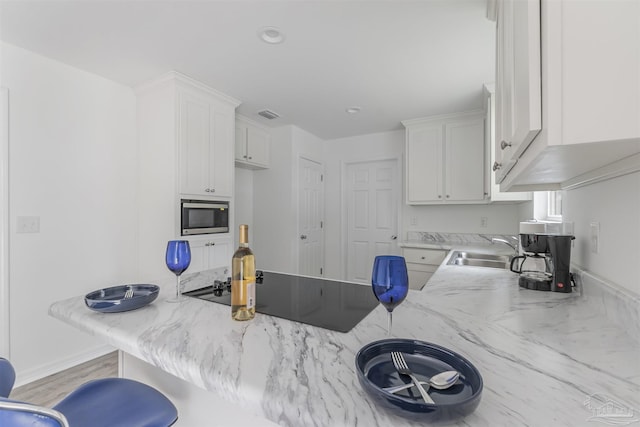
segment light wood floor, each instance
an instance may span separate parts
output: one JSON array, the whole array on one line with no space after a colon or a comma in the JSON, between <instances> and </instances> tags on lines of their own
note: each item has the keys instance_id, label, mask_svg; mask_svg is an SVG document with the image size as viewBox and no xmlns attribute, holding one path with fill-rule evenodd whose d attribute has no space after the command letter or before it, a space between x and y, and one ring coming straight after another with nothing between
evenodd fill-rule
<instances>
[{"instance_id":1,"label":"light wood floor","mask_svg":"<svg viewBox=\"0 0 640 427\"><path fill-rule=\"evenodd\" d=\"M117 352L113 352L108 354L76 366L44 378L14 389L10 395L11 399L27 402L38 405L48 407L52 407L77 387L88 381L94 379L118 376L118 359Z\"/></svg>"}]
</instances>

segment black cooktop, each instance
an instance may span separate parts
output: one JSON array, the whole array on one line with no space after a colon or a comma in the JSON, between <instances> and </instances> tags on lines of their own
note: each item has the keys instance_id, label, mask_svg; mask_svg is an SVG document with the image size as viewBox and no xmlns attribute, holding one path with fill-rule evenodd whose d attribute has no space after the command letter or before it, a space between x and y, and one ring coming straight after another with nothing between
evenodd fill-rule
<instances>
[{"instance_id":1,"label":"black cooktop","mask_svg":"<svg viewBox=\"0 0 640 427\"><path fill-rule=\"evenodd\" d=\"M341 332L348 332L378 305L377 301L370 286L355 283L264 271L257 271L256 290L257 312ZM214 285L183 293L185 295L230 306L230 283L216 281Z\"/></svg>"}]
</instances>

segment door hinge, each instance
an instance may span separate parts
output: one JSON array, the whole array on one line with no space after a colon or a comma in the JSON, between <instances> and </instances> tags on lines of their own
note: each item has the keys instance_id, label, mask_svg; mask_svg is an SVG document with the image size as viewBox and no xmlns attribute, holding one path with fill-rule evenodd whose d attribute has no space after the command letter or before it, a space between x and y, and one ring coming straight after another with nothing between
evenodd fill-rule
<instances>
[{"instance_id":1,"label":"door hinge","mask_svg":"<svg viewBox=\"0 0 640 427\"><path fill-rule=\"evenodd\" d=\"M320 275L324 274L323 273L323 268L320 268Z\"/></svg>"}]
</instances>

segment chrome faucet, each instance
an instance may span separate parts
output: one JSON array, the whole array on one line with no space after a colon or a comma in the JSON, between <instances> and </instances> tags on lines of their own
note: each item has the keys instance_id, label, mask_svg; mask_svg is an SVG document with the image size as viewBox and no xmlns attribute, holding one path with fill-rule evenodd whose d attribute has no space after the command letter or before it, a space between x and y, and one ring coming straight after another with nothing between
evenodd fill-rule
<instances>
[{"instance_id":1,"label":"chrome faucet","mask_svg":"<svg viewBox=\"0 0 640 427\"><path fill-rule=\"evenodd\" d=\"M518 241L517 237L510 236L515 240L515 242L517 243L513 244L506 240L501 238L492 238L491 241L492 244L496 242L504 243L505 244L512 248L515 252L517 254L519 253L518 248Z\"/></svg>"}]
</instances>

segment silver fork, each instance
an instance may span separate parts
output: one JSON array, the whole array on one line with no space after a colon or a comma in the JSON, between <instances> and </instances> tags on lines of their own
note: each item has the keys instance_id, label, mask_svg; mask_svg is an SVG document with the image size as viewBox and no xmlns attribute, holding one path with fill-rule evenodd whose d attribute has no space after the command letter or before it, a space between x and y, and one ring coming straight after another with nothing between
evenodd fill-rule
<instances>
[{"instance_id":1,"label":"silver fork","mask_svg":"<svg viewBox=\"0 0 640 427\"><path fill-rule=\"evenodd\" d=\"M433 404L435 403L430 397L427 392L422 386L419 380L414 376L412 372L407 365L402 353L398 352L391 352L392 361L397 371L402 375L409 376L418 389L423 399L427 403Z\"/></svg>"},{"instance_id":2,"label":"silver fork","mask_svg":"<svg viewBox=\"0 0 640 427\"><path fill-rule=\"evenodd\" d=\"M124 299L129 299L133 297L134 295L133 289L130 286L125 293L124 295Z\"/></svg>"}]
</instances>

